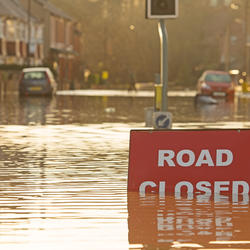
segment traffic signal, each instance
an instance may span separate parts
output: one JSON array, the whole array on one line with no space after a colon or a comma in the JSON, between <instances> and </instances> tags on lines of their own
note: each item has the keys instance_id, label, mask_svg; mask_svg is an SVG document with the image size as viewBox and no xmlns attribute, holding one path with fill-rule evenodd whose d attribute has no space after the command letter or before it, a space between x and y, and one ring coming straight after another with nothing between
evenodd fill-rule
<instances>
[{"instance_id":1,"label":"traffic signal","mask_svg":"<svg viewBox=\"0 0 250 250\"><path fill-rule=\"evenodd\" d=\"M177 14L178 8L178 0L146 0L146 18L153 19L158 19L175 18L177 17L178 13Z\"/></svg>"}]
</instances>

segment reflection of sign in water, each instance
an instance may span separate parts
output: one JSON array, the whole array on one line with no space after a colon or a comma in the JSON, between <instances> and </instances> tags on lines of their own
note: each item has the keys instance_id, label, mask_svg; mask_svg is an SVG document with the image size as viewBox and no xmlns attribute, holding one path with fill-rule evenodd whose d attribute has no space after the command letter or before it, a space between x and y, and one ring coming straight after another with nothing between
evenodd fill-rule
<instances>
[{"instance_id":1,"label":"reflection of sign in water","mask_svg":"<svg viewBox=\"0 0 250 250\"><path fill-rule=\"evenodd\" d=\"M182 244L187 247L191 242L194 243L190 248L199 243L199 250L205 247L208 249L220 248L226 249L233 245L238 243L242 249L250 246L249 235L249 230L248 226L250 222L249 199L248 195L242 195L235 197L215 195L213 197L204 195L198 195L194 198L167 196L163 198L156 195L149 195L145 197L139 197L139 195L133 192L128 192L128 211L129 243L147 245L149 249L154 249L164 247L164 249L176 248L180 248Z\"/></svg>"},{"instance_id":2,"label":"reflection of sign in water","mask_svg":"<svg viewBox=\"0 0 250 250\"><path fill-rule=\"evenodd\" d=\"M153 124L154 128L159 129L170 129L172 126L172 117L171 113L167 112L154 112L153 117Z\"/></svg>"},{"instance_id":3,"label":"reflection of sign in water","mask_svg":"<svg viewBox=\"0 0 250 250\"><path fill-rule=\"evenodd\" d=\"M146 192L167 194L167 192L176 193L186 192L191 193L199 193L209 195L216 193L221 194L229 193L234 194L249 193L250 175L249 169L250 163L250 159L248 149L250 138L250 130L171 130L161 131L149 130L144 131L131 131L130 142L128 189L130 191L138 191L144 195Z\"/></svg>"}]
</instances>

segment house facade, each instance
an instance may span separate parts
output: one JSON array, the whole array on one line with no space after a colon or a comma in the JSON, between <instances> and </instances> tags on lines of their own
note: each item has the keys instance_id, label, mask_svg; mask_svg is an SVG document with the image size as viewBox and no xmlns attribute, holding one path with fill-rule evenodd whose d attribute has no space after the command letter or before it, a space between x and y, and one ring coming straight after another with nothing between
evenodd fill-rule
<instances>
[{"instance_id":1,"label":"house facade","mask_svg":"<svg viewBox=\"0 0 250 250\"><path fill-rule=\"evenodd\" d=\"M81 75L81 66L80 62L81 46L81 28L79 23L60 9L47 0L19 0L26 9L30 8L30 13L35 16L43 23L44 27L43 31L44 57L44 63L52 67L57 77L59 84L59 89L65 89L69 88L70 84L78 80L77 76Z\"/></svg>"},{"instance_id":2,"label":"house facade","mask_svg":"<svg viewBox=\"0 0 250 250\"><path fill-rule=\"evenodd\" d=\"M81 28L79 23L47 0L0 0L0 70L11 70L29 66L36 66L47 65L55 72L59 85L59 89L67 89L82 76L80 59L81 49Z\"/></svg>"},{"instance_id":3,"label":"house facade","mask_svg":"<svg viewBox=\"0 0 250 250\"><path fill-rule=\"evenodd\" d=\"M39 20L32 16L30 18L28 23L26 10L22 6L19 1L13 0L3 1L5 0L0 0L0 65L24 65L28 64L37 65L41 65L44 59L43 44L43 24Z\"/></svg>"}]
</instances>

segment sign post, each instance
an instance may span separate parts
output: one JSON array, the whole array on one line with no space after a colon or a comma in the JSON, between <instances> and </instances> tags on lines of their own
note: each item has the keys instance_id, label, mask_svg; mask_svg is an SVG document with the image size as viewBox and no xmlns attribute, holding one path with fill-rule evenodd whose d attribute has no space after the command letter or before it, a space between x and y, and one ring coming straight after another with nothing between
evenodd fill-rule
<instances>
[{"instance_id":1,"label":"sign post","mask_svg":"<svg viewBox=\"0 0 250 250\"><path fill-rule=\"evenodd\" d=\"M168 126L158 126L158 122L154 119L158 119L159 115L164 115L163 112L165 112L165 117L168 117L168 119L172 119L172 115L168 112L167 101L167 96L168 74L168 36L166 27L165 23L165 19L170 18L176 18L178 15L178 0L146 0L146 18L151 19L159 19L158 27L160 39L161 49L161 84L162 88L161 99L161 105L160 114L153 115L153 119L154 128L159 129L170 129L171 127L172 121L163 124ZM155 111L156 114L160 111Z\"/></svg>"},{"instance_id":2,"label":"sign post","mask_svg":"<svg viewBox=\"0 0 250 250\"><path fill-rule=\"evenodd\" d=\"M168 36L166 27L164 19L160 19L159 22L158 26L160 39L161 47L161 73L162 93L162 100L161 111L167 111L167 95L168 75Z\"/></svg>"}]
</instances>

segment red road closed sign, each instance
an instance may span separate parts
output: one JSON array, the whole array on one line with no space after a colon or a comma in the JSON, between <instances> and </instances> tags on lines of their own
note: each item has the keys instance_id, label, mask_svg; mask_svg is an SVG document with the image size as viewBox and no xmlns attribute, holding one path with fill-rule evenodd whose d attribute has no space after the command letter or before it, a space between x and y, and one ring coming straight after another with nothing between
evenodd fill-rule
<instances>
[{"instance_id":1,"label":"red road closed sign","mask_svg":"<svg viewBox=\"0 0 250 250\"><path fill-rule=\"evenodd\" d=\"M165 131L149 130L131 130L130 137L129 167L128 176L128 191L136 191L142 194L148 193L159 193L164 194L171 193L186 193L205 194L209 195L214 194L248 194L250 182L250 130L246 129L239 129L235 130L232 129L228 130L169 130Z\"/></svg>"}]
</instances>

